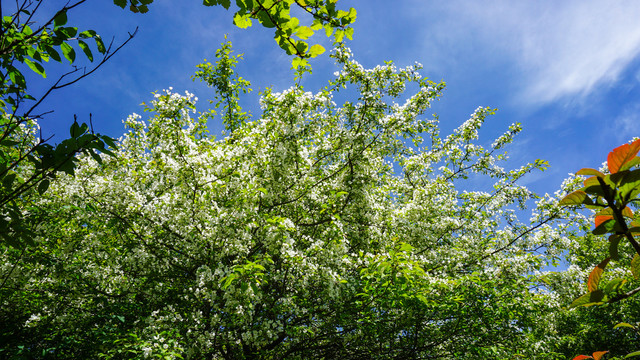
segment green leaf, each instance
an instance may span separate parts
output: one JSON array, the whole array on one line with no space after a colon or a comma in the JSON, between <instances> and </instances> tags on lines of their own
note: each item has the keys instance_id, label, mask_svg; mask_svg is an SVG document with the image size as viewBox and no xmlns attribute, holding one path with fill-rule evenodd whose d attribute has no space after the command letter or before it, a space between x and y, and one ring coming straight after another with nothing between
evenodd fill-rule
<instances>
[{"instance_id":1,"label":"green leaf","mask_svg":"<svg viewBox=\"0 0 640 360\"><path fill-rule=\"evenodd\" d=\"M244 29L252 26L252 21L249 14L244 14L242 15L238 13L237 12L234 16L233 23L238 27Z\"/></svg>"},{"instance_id":2,"label":"green leaf","mask_svg":"<svg viewBox=\"0 0 640 360\"><path fill-rule=\"evenodd\" d=\"M93 30L84 30L86 31L82 31L78 36L78 37L83 38L92 38L96 36L98 34Z\"/></svg>"},{"instance_id":3,"label":"green leaf","mask_svg":"<svg viewBox=\"0 0 640 360\"><path fill-rule=\"evenodd\" d=\"M640 351L636 351L634 352L633 352L629 354L628 354L623 358L628 358L638 356L640 356Z\"/></svg>"},{"instance_id":4,"label":"green leaf","mask_svg":"<svg viewBox=\"0 0 640 360\"><path fill-rule=\"evenodd\" d=\"M638 156L637 156L632 159L628 161L620 167L620 171L627 170L639 164L640 164L640 157Z\"/></svg>"},{"instance_id":5,"label":"green leaf","mask_svg":"<svg viewBox=\"0 0 640 360\"><path fill-rule=\"evenodd\" d=\"M610 220L605 221L600 224L593 230L592 229L592 234L597 235L605 235L603 234L614 232L618 226L617 225L616 221L612 219L608 219Z\"/></svg>"},{"instance_id":6,"label":"green leaf","mask_svg":"<svg viewBox=\"0 0 640 360\"><path fill-rule=\"evenodd\" d=\"M53 48L51 46L45 45L43 47L45 52L52 58L58 62L61 62L61 57L59 53Z\"/></svg>"},{"instance_id":7,"label":"green leaf","mask_svg":"<svg viewBox=\"0 0 640 360\"><path fill-rule=\"evenodd\" d=\"M82 134L81 129L77 121L74 121L74 122L70 128L70 135L72 138L76 138L80 136Z\"/></svg>"},{"instance_id":8,"label":"green leaf","mask_svg":"<svg viewBox=\"0 0 640 360\"><path fill-rule=\"evenodd\" d=\"M89 60L89 61L93 62L93 55L88 45L84 41L80 40L78 40L78 44Z\"/></svg>"},{"instance_id":9,"label":"green leaf","mask_svg":"<svg viewBox=\"0 0 640 360\"><path fill-rule=\"evenodd\" d=\"M597 291L587 293L587 294L583 295L576 299L570 304L569 308L574 308L580 306L590 306L597 305L601 303L605 297L604 291L600 290L595 290Z\"/></svg>"},{"instance_id":10,"label":"green leaf","mask_svg":"<svg viewBox=\"0 0 640 360\"><path fill-rule=\"evenodd\" d=\"M353 28L349 28L345 30L345 35L349 40L353 40L354 29Z\"/></svg>"},{"instance_id":11,"label":"green leaf","mask_svg":"<svg viewBox=\"0 0 640 360\"><path fill-rule=\"evenodd\" d=\"M6 189L11 189L12 186L15 179L16 179L16 175L15 173L11 173L7 175L6 175L2 181L3 187Z\"/></svg>"},{"instance_id":12,"label":"green leaf","mask_svg":"<svg viewBox=\"0 0 640 360\"><path fill-rule=\"evenodd\" d=\"M636 253L633 258L631 262L631 271L635 279L639 279L640 277L640 255L639 255Z\"/></svg>"},{"instance_id":13,"label":"green leaf","mask_svg":"<svg viewBox=\"0 0 640 360\"><path fill-rule=\"evenodd\" d=\"M640 192L640 169L636 169L638 170L629 171L620 182L619 188L619 192L622 197L626 199L632 199L638 196Z\"/></svg>"},{"instance_id":14,"label":"green leaf","mask_svg":"<svg viewBox=\"0 0 640 360\"><path fill-rule=\"evenodd\" d=\"M123 10L127 4L127 0L114 0L114 4L122 8Z\"/></svg>"},{"instance_id":15,"label":"green leaf","mask_svg":"<svg viewBox=\"0 0 640 360\"><path fill-rule=\"evenodd\" d=\"M619 253L618 250L618 246L623 236L619 234L614 234L609 237L609 254L612 259L616 261L620 259Z\"/></svg>"},{"instance_id":16,"label":"green leaf","mask_svg":"<svg viewBox=\"0 0 640 360\"><path fill-rule=\"evenodd\" d=\"M632 325L628 323L624 322L620 322L613 327L614 329L622 327L626 327L634 329L636 328Z\"/></svg>"},{"instance_id":17,"label":"green leaf","mask_svg":"<svg viewBox=\"0 0 640 360\"><path fill-rule=\"evenodd\" d=\"M94 38L98 50L101 54L105 54L106 52L106 48L103 41L99 35L96 35Z\"/></svg>"},{"instance_id":18,"label":"green leaf","mask_svg":"<svg viewBox=\"0 0 640 360\"><path fill-rule=\"evenodd\" d=\"M41 195L45 193L49 187L50 182L49 181L48 179L43 179L38 186L37 190L39 195Z\"/></svg>"},{"instance_id":19,"label":"green leaf","mask_svg":"<svg viewBox=\"0 0 640 360\"><path fill-rule=\"evenodd\" d=\"M55 15L54 20L54 28L56 28L65 25L67 22L67 16L66 11L60 11Z\"/></svg>"},{"instance_id":20,"label":"green leaf","mask_svg":"<svg viewBox=\"0 0 640 360\"><path fill-rule=\"evenodd\" d=\"M295 33L296 36L301 39L307 39L312 36L314 32L310 27L304 26L300 26Z\"/></svg>"},{"instance_id":21,"label":"green leaf","mask_svg":"<svg viewBox=\"0 0 640 360\"><path fill-rule=\"evenodd\" d=\"M305 65L307 62L307 60L299 57L294 57L292 61L292 66L294 69L298 69L301 65Z\"/></svg>"},{"instance_id":22,"label":"green leaf","mask_svg":"<svg viewBox=\"0 0 640 360\"><path fill-rule=\"evenodd\" d=\"M591 176L595 175L595 176L604 178L605 176L603 173L595 169L589 168L583 168L576 173L576 175L582 175Z\"/></svg>"},{"instance_id":23,"label":"green leaf","mask_svg":"<svg viewBox=\"0 0 640 360\"><path fill-rule=\"evenodd\" d=\"M41 64L37 62L31 61L30 59L26 58L25 57L24 62L31 70L40 75L44 78L46 78L45 70Z\"/></svg>"},{"instance_id":24,"label":"green leaf","mask_svg":"<svg viewBox=\"0 0 640 360\"><path fill-rule=\"evenodd\" d=\"M325 48L322 46L318 44L314 44L309 50L309 54L312 58L317 56L325 52Z\"/></svg>"},{"instance_id":25,"label":"green leaf","mask_svg":"<svg viewBox=\"0 0 640 360\"><path fill-rule=\"evenodd\" d=\"M76 57L74 49L69 45L68 44L63 42L60 46L63 52L64 57L68 60L69 60L71 64L75 61L75 57Z\"/></svg>"},{"instance_id":26,"label":"green leaf","mask_svg":"<svg viewBox=\"0 0 640 360\"><path fill-rule=\"evenodd\" d=\"M606 284L604 288L604 293L609 294L615 291L618 291L627 281L626 279L618 278L617 278L610 281Z\"/></svg>"}]
</instances>

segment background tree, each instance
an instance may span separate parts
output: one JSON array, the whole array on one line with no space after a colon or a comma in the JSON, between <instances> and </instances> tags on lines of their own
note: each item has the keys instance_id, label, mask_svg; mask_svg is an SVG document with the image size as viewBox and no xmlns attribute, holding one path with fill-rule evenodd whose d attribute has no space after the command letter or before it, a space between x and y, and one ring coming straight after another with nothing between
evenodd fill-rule
<instances>
[{"instance_id":1,"label":"background tree","mask_svg":"<svg viewBox=\"0 0 640 360\"><path fill-rule=\"evenodd\" d=\"M515 210L536 196L516 182L528 172L546 167L541 160L510 171L496 165L506 156L500 151L521 129L515 124L488 149L477 144L478 129L492 110L481 107L451 135L441 138L436 121L421 117L444 88L421 77L417 67L398 69L391 63L367 70L352 59L348 50L340 47L334 55L340 70L329 86L312 95L299 85L279 94L268 90L262 94L262 118L239 120L242 112L231 112L228 135L218 140L206 133L207 115L192 117L197 108L193 96L166 91L157 93L147 109L149 120L133 114L114 158L81 158L75 177L61 176L38 204L50 214L39 229L38 246L21 254L17 249L3 253L4 268L17 263L15 271L5 278L3 316L13 322L1 348L7 356L77 358L164 357L248 359L253 358L466 358L559 357L551 345L559 339L541 336L556 305L554 297L536 290L542 284L535 272L547 264L539 249L552 252L561 237L545 224L553 208L551 200L543 200L532 223L519 221ZM231 57L231 47L224 45L216 65L199 67L198 79L210 80ZM467 178L495 178L492 192L471 190ZM411 96L404 93L406 88L418 89ZM333 100L339 96L345 100L339 107Z\"/></svg>"}]
</instances>

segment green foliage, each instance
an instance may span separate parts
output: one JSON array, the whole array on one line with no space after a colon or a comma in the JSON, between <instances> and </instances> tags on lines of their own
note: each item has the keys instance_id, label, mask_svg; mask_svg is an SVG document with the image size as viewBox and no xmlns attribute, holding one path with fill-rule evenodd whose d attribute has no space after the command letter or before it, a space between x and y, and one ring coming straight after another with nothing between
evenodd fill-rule
<instances>
[{"instance_id":1,"label":"green foliage","mask_svg":"<svg viewBox=\"0 0 640 360\"><path fill-rule=\"evenodd\" d=\"M96 134L85 124L80 125L74 120L69 138L54 146L41 137L38 124L39 115L35 115L38 105L53 91L74 83L92 72L115 52L106 48L100 36L93 30L79 31L77 27L67 26L67 12L83 2L68 3L42 24L31 21L39 7L39 2L23 2L13 15L3 16L0 37L0 176L0 237L4 243L19 247L33 244L32 235L33 219L29 219L34 212L30 205L34 198L47 191L51 180L60 172L72 174L77 161L76 155L83 152L99 159L99 153L111 153L108 149L114 142L110 138ZM90 62L94 60L94 53L89 44L88 39L95 45L97 52L104 57L97 66L90 70L78 66L58 79L39 100L28 93L28 85L22 72L27 68L46 79L45 65L50 61L63 62L63 57L72 65L76 64L76 53L73 47L79 47ZM75 73L81 74L73 79Z\"/></svg>"},{"instance_id":2,"label":"green foliage","mask_svg":"<svg viewBox=\"0 0 640 360\"><path fill-rule=\"evenodd\" d=\"M640 247L635 237L638 223L634 219L634 213L629 206L638 201L637 196L640 192L640 169L630 170L640 163L640 159L637 155L640 150L640 139L628 144L623 144L609 153L607 160L609 175L594 169L581 169L576 175L592 176L584 180L584 187L567 195L559 204L566 206L571 205L582 205L595 210L595 228L591 231L595 235L611 234L608 249L609 255L592 270L587 281L587 293L574 300L569 307L600 305L607 303L614 303L632 296L640 291L640 287L624 292L624 285L638 279L640 273L639 269ZM629 266L632 278L616 278L609 280L602 288L601 283L605 268L611 260L618 261L625 261ZM634 254L630 262L627 256L621 254L619 248L623 239L627 240ZM600 359L607 351L599 351L590 356L582 355L577 356L572 360L587 359ZM613 328L630 327L636 330L632 325L622 322ZM636 356L640 353L636 351L625 356L625 358Z\"/></svg>"},{"instance_id":3,"label":"green foliage","mask_svg":"<svg viewBox=\"0 0 640 360\"><path fill-rule=\"evenodd\" d=\"M208 86L215 88L215 110L224 104L222 112L222 120L227 130L232 132L245 124L250 117L249 113L243 111L239 104L239 97L241 93L245 94L251 91L250 82L237 75L234 70L239 59L242 59L242 54L233 56L231 54L233 50L230 42L221 43L221 48L217 50L215 55L217 59L215 67L209 62L202 63L197 66L198 70L192 78L205 82ZM216 114L214 111L208 113L212 116ZM210 100L210 104L214 104L214 100Z\"/></svg>"},{"instance_id":4,"label":"green foliage","mask_svg":"<svg viewBox=\"0 0 640 360\"><path fill-rule=\"evenodd\" d=\"M268 89L261 95L262 116L237 121L242 111L198 114L194 96L166 91L156 93L147 108L148 119L132 115L114 157L81 156L74 176L59 175L36 205L46 214L36 231L37 246L24 250L6 247L0 262L6 282L0 289L2 302L0 320L8 325L0 336L0 354L5 357L114 358L164 357L254 359L302 359L317 358L372 359L438 357L462 359L531 357L553 359L559 357L550 346L556 338L535 337L543 332L557 305L553 296L534 290L539 284L538 272L547 264L534 250L542 245L550 247L557 237L546 224L550 203L543 202L532 222L519 220L514 209L536 196L516 182L528 173L546 167L540 160L509 171L497 165L505 155L497 150L511 142L521 127L514 125L488 148L479 145L478 130L493 110L480 107L451 134L442 137L435 120L424 117L431 103L439 98L444 86L421 77L418 67L398 68L391 63L367 70L354 61L348 49L339 46L334 55L339 68L330 86L311 94L298 85L278 94ZM216 63L199 65L197 78L210 81L216 94L213 104L235 104L247 84L234 72L230 44L223 44ZM206 123L214 117L227 122L227 134L219 140L207 135ZM492 193L474 189L464 179L483 178L495 182Z\"/></svg>"},{"instance_id":5,"label":"green foliage","mask_svg":"<svg viewBox=\"0 0 640 360\"><path fill-rule=\"evenodd\" d=\"M634 236L634 230L637 223L632 221L628 225L625 218L633 220L634 216L633 212L629 206L632 202L637 201L637 196L640 192L640 169L630 170L634 165L640 163L637 155L640 150L640 139L630 144L625 144L611 151L608 157L607 162L610 174L606 174L594 169L582 169L575 174L591 176L584 181L584 187L567 195L560 201L560 205L584 205L589 208L596 210L594 235L612 234L609 240L609 256L605 259L591 271L587 283L588 293L575 300L570 307L595 305L610 302L620 301L640 291L640 287L625 293L621 291L622 287L627 281L623 279L614 279L603 288L599 289L600 281L605 268L611 259L620 260L619 247L620 242L623 238L628 240L635 253L630 266L634 278L638 279L638 257L640 253L640 246Z\"/></svg>"},{"instance_id":6,"label":"green foliage","mask_svg":"<svg viewBox=\"0 0 640 360\"><path fill-rule=\"evenodd\" d=\"M252 26L254 20L264 27L274 29L275 33L274 39L287 54L296 56L292 62L295 69L308 66L308 59L316 57L325 51L324 47L318 43L310 46L307 41L316 31L324 30L327 37L333 36L335 42L342 42L345 37L351 40L353 35L353 29L349 26L355 22L357 15L355 8L351 8L347 11L336 8L338 0L239 0L235 1L237 8L233 17L233 23L240 28L247 28ZM135 13L146 13L153 0L114 0L114 3L124 9L128 5L129 10ZM222 6L228 10L231 6L231 0L203 0L203 6ZM299 18L291 15L291 11L296 8L312 18L312 22L304 26Z\"/></svg>"}]
</instances>

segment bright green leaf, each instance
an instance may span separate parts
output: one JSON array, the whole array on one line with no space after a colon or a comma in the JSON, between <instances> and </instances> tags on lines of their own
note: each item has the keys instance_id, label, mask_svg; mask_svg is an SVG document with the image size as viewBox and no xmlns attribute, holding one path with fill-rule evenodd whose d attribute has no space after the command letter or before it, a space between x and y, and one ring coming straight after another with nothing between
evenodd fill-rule
<instances>
[{"instance_id":1,"label":"bright green leaf","mask_svg":"<svg viewBox=\"0 0 640 360\"><path fill-rule=\"evenodd\" d=\"M87 57L89 61L93 62L93 55L88 45L84 41L80 40L78 40L78 43L80 47Z\"/></svg>"},{"instance_id":2,"label":"bright green leaf","mask_svg":"<svg viewBox=\"0 0 640 360\"><path fill-rule=\"evenodd\" d=\"M60 46L66 59L70 61L71 65L75 60L75 56L76 57L74 49L69 45L68 44L63 42Z\"/></svg>"}]
</instances>

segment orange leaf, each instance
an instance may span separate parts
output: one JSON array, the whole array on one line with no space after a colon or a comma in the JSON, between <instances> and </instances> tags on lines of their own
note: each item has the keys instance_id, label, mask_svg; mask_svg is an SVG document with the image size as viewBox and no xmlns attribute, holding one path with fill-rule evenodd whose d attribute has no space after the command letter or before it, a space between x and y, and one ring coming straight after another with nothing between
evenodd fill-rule
<instances>
[{"instance_id":1,"label":"orange leaf","mask_svg":"<svg viewBox=\"0 0 640 360\"><path fill-rule=\"evenodd\" d=\"M600 360L604 354L608 353L610 351L597 351L599 352L594 352L592 355L594 360Z\"/></svg>"},{"instance_id":2,"label":"orange leaf","mask_svg":"<svg viewBox=\"0 0 640 360\"><path fill-rule=\"evenodd\" d=\"M578 360L589 359L593 359L593 357L584 355L579 355L572 359L573 360Z\"/></svg>"},{"instance_id":3,"label":"orange leaf","mask_svg":"<svg viewBox=\"0 0 640 360\"><path fill-rule=\"evenodd\" d=\"M596 216L595 219L595 227L597 227L601 224L608 220L613 219L613 216L606 216L602 215L604 216Z\"/></svg>"},{"instance_id":4,"label":"orange leaf","mask_svg":"<svg viewBox=\"0 0 640 360\"><path fill-rule=\"evenodd\" d=\"M610 257L608 257L604 260L593 269L589 276L587 284L588 290L589 292L593 292L597 290L604 269L610 260Z\"/></svg>"},{"instance_id":5,"label":"orange leaf","mask_svg":"<svg viewBox=\"0 0 640 360\"><path fill-rule=\"evenodd\" d=\"M629 218L634 219L633 212L627 205L622 211L622 215Z\"/></svg>"},{"instance_id":6,"label":"orange leaf","mask_svg":"<svg viewBox=\"0 0 640 360\"><path fill-rule=\"evenodd\" d=\"M624 144L616 148L609 153L607 160L609 170L611 174L618 172L621 166L622 166L629 161L633 160L640 150L640 139L630 144Z\"/></svg>"}]
</instances>

